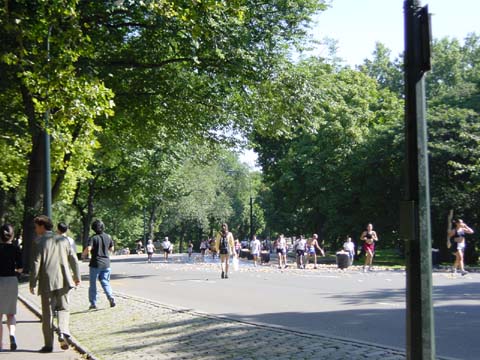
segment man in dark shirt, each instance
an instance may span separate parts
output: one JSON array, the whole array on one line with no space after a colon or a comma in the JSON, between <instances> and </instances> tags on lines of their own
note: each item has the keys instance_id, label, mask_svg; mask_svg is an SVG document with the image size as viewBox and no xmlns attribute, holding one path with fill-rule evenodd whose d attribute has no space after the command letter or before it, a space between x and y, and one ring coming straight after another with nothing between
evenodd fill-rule
<instances>
[{"instance_id":1,"label":"man in dark shirt","mask_svg":"<svg viewBox=\"0 0 480 360\"><path fill-rule=\"evenodd\" d=\"M96 303L97 299L97 292L96 281L98 279L109 301L111 307L116 306L115 302L110 284L110 275L111 273L109 253L114 251L114 246L113 241L109 235L104 232L104 225L101 220L97 220L92 223L92 229L95 233L95 235L89 238L88 245L83 254L85 258L91 253L89 277L90 282L89 289L89 299L90 305L89 309L97 309Z\"/></svg>"}]
</instances>

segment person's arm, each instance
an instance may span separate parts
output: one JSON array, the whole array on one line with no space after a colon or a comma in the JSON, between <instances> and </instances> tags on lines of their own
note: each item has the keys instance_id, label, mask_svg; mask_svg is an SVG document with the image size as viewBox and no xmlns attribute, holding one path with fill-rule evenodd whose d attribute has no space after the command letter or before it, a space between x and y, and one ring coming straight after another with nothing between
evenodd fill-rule
<instances>
[{"instance_id":1,"label":"person's arm","mask_svg":"<svg viewBox=\"0 0 480 360\"><path fill-rule=\"evenodd\" d=\"M366 234L367 232L366 231L362 232L362 233L360 237L360 240L365 241L366 241Z\"/></svg>"},{"instance_id":2,"label":"person's arm","mask_svg":"<svg viewBox=\"0 0 480 360\"><path fill-rule=\"evenodd\" d=\"M80 283L80 278L81 280L79 265L77 257L70 245L69 243L68 246L68 261L71 269L73 273L73 279L77 287Z\"/></svg>"},{"instance_id":3,"label":"person's arm","mask_svg":"<svg viewBox=\"0 0 480 360\"><path fill-rule=\"evenodd\" d=\"M378 237L376 231L372 231L372 238L374 241L378 241Z\"/></svg>"},{"instance_id":4,"label":"person's arm","mask_svg":"<svg viewBox=\"0 0 480 360\"><path fill-rule=\"evenodd\" d=\"M29 284L30 286L30 292L35 295L35 289L37 284L39 272L40 272L41 260L41 254L39 250L35 248L33 254L33 259L32 268L30 272Z\"/></svg>"},{"instance_id":5,"label":"person's arm","mask_svg":"<svg viewBox=\"0 0 480 360\"><path fill-rule=\"evenodd\" d=\"M474 233L473 229L471 229L468 225L464 224L463 223L464 232L468 234L472 234Z\"/></svg>"}]
</instances>

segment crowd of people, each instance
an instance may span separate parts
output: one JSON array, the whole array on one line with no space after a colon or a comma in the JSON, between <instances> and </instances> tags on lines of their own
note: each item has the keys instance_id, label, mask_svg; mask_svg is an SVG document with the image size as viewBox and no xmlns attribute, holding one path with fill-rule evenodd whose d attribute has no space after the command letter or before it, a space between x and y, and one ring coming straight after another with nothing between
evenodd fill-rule
<instances>
[{"instance_id":1,"label":"crowd of people","mask_svg":"<svg viewBox=\"0 0 480 360\"><path fill-rule=\"evenodd\" d=\"M47 216L41 215L33 219L36 237L32 244L32 256L29 277L30 290L32 294L36 293L41 297L43 346L39 351L43 353L53 352L54 329L53 318L56 313L58 325L58 341L62 349L68 349L70 336L69 325L69 292L80 284L80 274L75 243L68 235L68 226L62 222L58 223L56 232L53 231L53 223ZM253 261L253 266L270 263L270 253L276 253L280 270L288 267L288 253L293 254L297 269L304 269L311 262L316 270L318 257L326 255L317 233L306 239L303 235L288 239L281 233L273 243L266 239L260 241L255 234L250 241L235 239L227 224L223 223L220 230L214 238L204 239L200 244L199 248L202 260L210 253L214 261L218 255L220 263L221 279L229 279L231 266L238 267L239 258L243 257ZM17 350L17 340L15 335L18 288L18 277L23 271L22 255L20 247L14 243L14 229L12 225L6 224L1 227L0 240L0 352L3 344L3 315L6 315L11 351ZM91 227L94 232L82 254L82 259L89 259L89 286L88 297L90 310L96 310L98 297L97 280L101 285L111 308L115 307L116 303L110 283L111 270L110 265L110 255L114 250L114 243L110 235L105 232L105 224L100 220L95 220ZM453 247L455 258L453 272L459 270L462 275L466 275L463 258L466 245L465 236L475 232L459 218L453 222L453 228L448 230L448 247ZM364 273L371 270L375 253L375 244L379 241L379 237L372 224L368 224L359 237L365 257L363 268ZM352 265L357 252L351 236L346 236L345 241L340 251L336 252L338 265L341 269ZM147 263L151 263L157 249L152 240L148 240L145 248L137 249L137 253L147 252ZM165 236L161 244L164 260L168 262L169 256L173 251L175 245ZM194 246L190 241L187 247L188 258L192 257ZM347 259L346 265L340 266L339 260L343 257Z\"/></svg>"},{"instance_id":2,"label":"crowd of people","mask_svg":"<svg viewBox=\"0 0 480 360\"><path fill-rule=\"evenodd\" d=\"M34 229L36 236L32 244L29 284L30 292L40 296L42 319L42 330L44 345L38 352L43 353L52 353L54 343L54 315L57 319L57 329L58 341L61 349L66 350L70 347L69 312L69 295L72 289L79 285L81 280L78 260L75 243L72 238L67 235L68 227L63 221L58 224L55 233L52 220L48 216L41 215L34 218ZM17 340L15 335L18 291L18 278L23 270L23 260L20 246L14 243L14 229L12 225L6 224L1 227L0 242L0 352L3 345L3 315L6 315L11 351L17 350ZM110 254L114 249L113 240L104 230L105 226L102 221L96 219L91 226L95 234L89 238L88 244L83 253L84 258L89 258L89 295L90 309L97 309L96 303L98 295L96 284L98 279L112 308L116 305L110 285Z\"/></svg>"}]
</instances>

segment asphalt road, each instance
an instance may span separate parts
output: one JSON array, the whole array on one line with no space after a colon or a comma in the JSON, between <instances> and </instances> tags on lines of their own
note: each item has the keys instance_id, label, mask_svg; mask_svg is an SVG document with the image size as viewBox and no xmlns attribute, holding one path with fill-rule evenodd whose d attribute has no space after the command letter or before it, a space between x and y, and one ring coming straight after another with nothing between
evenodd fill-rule
<instances>
[{"instance_id":1,"label":"asphalt road","mask_svg":"<svg viewBox=\"0 0 480 360\"><path fill-rule=\"evenodd\" d=\"M405 272L376 270L365 274L352 268L344 272L330 267L303 270L291 269L282 272L274 267L256 267L242 263L240 271L231 273L230 279L220 279L219 264L192 264L175 262L165 263L158 258L151 264L147 264L142 256L132 255L124 257L115 257L112 262L112 286L114 291L150 299L166 304L255 323L267 324L304 332L356 340L405 349ZM480 326L480 274L473 273L463 277L443 272L433 273L437 355L465 359L479 359L480 343L477 339Z\"/></svg>"}]
</instances>

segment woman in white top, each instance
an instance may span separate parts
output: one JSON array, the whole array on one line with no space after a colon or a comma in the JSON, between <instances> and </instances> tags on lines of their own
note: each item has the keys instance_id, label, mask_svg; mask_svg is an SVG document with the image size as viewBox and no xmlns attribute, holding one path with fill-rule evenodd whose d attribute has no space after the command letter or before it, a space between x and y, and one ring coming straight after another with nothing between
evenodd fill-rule
<instances>
[{"instance_id":1,"label":"woman in white top","mask_svg":"<svg viewBox=\"0 0 480 360\"><path fill-rule=\"evenodd\" d=\"M287 246L285 238L283 234L280 234L280 235L276 241L275 244L278 260L279 268L286 268L287 266Z\"/></svg>"},{"instance_id":2,"label":"woman in white top","mask_svg":"<svg viewBox=\"0 0 480 360\"><path fill-rule=\"evenodd\" d=\"M253 259L255 268L257 266L258 258L260 254L261 249L261 245L260 241L256 238L256 235L253 235L253 239L250 244L251 252Z\"/></svg>"},{"instance_id":3,"label":"woman in white top","mask_svg":"<svg viewBox=\"0 0 480 360\"><path fill-rule=\"evenodd\" d=\"M456 246L455 251L455 261L453 267L453 272L455 273L457 269L460 269L462 275L466 275L468 273L464 268L464 254L466 243L465 238L465 234L473 234L474 231L460 219L454 220L455 228L449 231L449 236L453 238Z\"/></svg>"},{"instance_id":4,"label":"woman in white top","mask_svg":"<svg viewBox=\"0 0 480 360\"><path fill-rule=\"evenodd\" d=\"M156 250L154 244L153 246L152 240L148 240L146 248L147 254L147 262L150 263L152 262L153 256L153 255L155 251Z\"/></svg>"}]
</instances>

